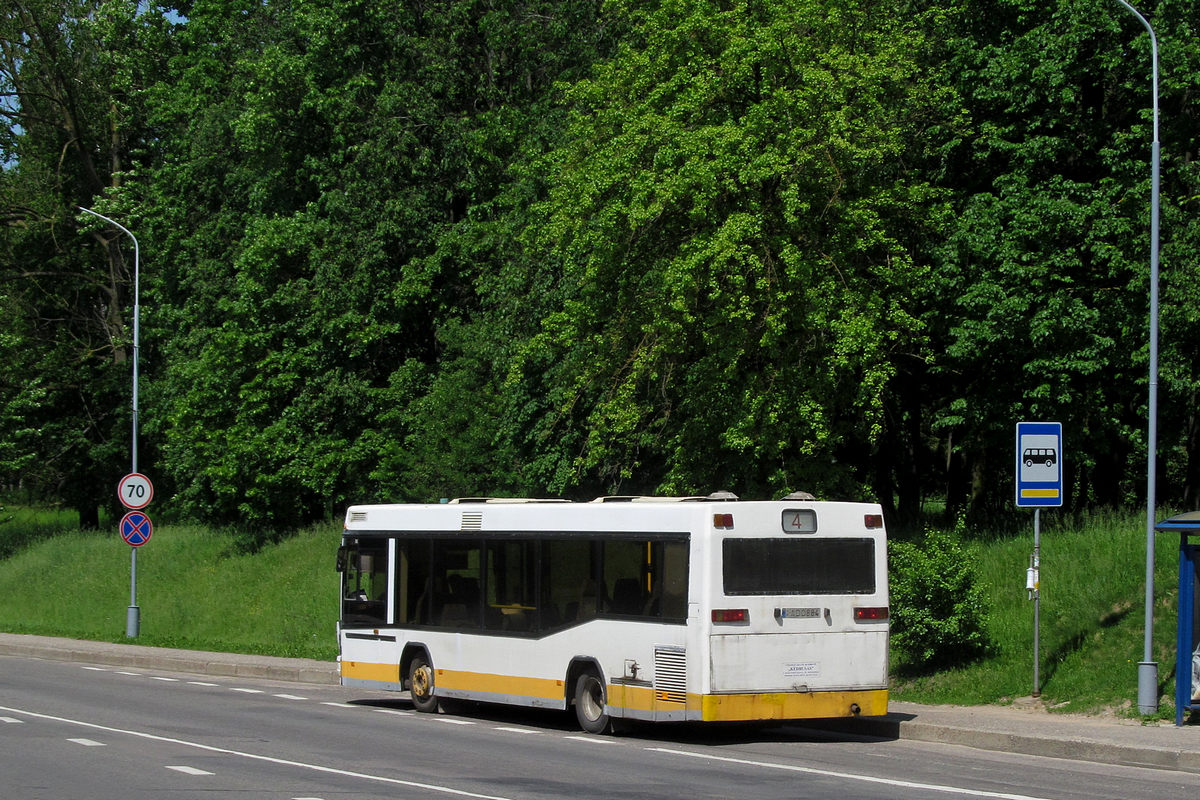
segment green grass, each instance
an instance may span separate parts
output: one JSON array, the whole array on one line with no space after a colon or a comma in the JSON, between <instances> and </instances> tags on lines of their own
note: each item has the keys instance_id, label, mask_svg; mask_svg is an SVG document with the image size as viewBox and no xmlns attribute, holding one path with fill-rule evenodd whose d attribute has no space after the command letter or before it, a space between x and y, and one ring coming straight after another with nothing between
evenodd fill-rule
<instances>
[{"instance_id":1,"label":"green grass","mask_svg":"<svg viewBox=\"0 0 1200 800\"><path fill-rule=\"evenodd\" d=\"M1073 712L1128 711L1137 705L1137 662L1142 659L1144 630L1145 518L1136 514L1096 515L1077 522L1055 520L1050 512L1042 514L1041 561L1040 681L1043 701L1050 708ZM917 702L967 704L1007 702L1033 694L1033 651L1034 605L1025 589L1025 573L1033 547L1032 515L1027 536L966 543L988 597L987 631L994 645L989 656L961 668L921 676L920 665L906 664L898 653L894 658L893 698ZM1156 537L1156 588L1154 645L1164 705L1172 711L1178 539L1174 534Z\"/></svg>"},{"instance_id":2,"label":"green grass","mask_svg":"<svg viewBox=\"0 0 1200 800\"><path fill-rule=\"evenodd\" d=\"M31 543L78 528L78 514L74 511L58 508L35 507L21 504L0 504L0 559L4 559Z\"/></svg>"},{"instance_id":3,"label":"green grass","mask_svg":"<svg viewBox=\"0 0 1200 800\"><path fill-rule=\"evenodd\" d=\"M141 612L139 644L328 659L336 656L337 576L334 567L340 529L329 525L307 531L251 555L237 554L233 535L193 526L164 526L156 529L150 542L137 551L137 599ZM24 549L0 563L0 630L123 642L130 595L131 550L114 531L61 534Z\"/></svg>"},{"instance_id":4,"label":"green grass","mask_svg":"<svg viewBox=\"0 0 1200 800\"><path fill-rule=\"evenodd\" d=\"M337 580L334 564L340 530L333 524L310 529L251 555L239 553L236 534L180 524L156 527L152 541L138 551L138 603L142 611L139 644L330 659L336 656ZM1076 523L1047 511L1042 522L1041 683L1045 705L1065 711L1136 713L1136 665L1142 655L1145 548L1144 518L1135 513L1091 517ZM115 532L65 532L50 529L0 562L0 630L123 642L130 581L130 549ZM994 645L987 657L960 668L929 674L893 653L893 699L927 703L976 704L1005 703L1032 694L1033 605L1025 594L1025 571L1032 548L1032 517L1027 535L996 537L967 534L966 549L986 590L989 607L987 629ZM1158 536L1156 565L1155 658L1159 664L1163 715L1172 715L1177 536Z\"/></svg>"}]
</instances>

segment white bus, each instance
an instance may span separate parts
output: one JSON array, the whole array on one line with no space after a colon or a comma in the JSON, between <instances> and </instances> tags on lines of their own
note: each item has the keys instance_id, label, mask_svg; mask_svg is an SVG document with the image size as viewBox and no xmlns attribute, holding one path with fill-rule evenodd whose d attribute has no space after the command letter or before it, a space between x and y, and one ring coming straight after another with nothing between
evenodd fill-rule
<instances>
[{"instance_id":1,"label":"white bus","mask_svg":"<svg viewBox=\"0 0 1200 800\"><path fill-rule=\"evenodd\" d=\"M589 502L501 499L460 499L440 504L361 505L348 508L337 567L342 574L339 636L341 684L409 692L418 711L437 711L440 700L456 699L574 710L584 731L610 732L614 720L679 721L777 720L886 714L888 693L888 597L884 521L879 505L816 501L804 493L776 501L742 501L722 492L705 498L608 497Z\"/></svg>"}]
</instances>

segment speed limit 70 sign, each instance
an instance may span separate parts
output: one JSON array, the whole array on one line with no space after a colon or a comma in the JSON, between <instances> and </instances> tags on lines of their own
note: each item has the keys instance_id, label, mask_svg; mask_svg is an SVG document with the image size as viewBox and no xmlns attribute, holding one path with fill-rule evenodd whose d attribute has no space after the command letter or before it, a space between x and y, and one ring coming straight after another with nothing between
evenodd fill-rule
<instances>
[{"instance_id":1,"label":"speed limit 70 sign","mask_svg":"<svg viewBox=\"0 0 1200 800\"><path fill-rule=\"evenodd\" d=\"M121 480L118 487L119 500L126 508L137 510L146 507L151 501L153 497L153 486L149 478L139 473L131 473L124 476Z\"/></svg>"}]
</instances>

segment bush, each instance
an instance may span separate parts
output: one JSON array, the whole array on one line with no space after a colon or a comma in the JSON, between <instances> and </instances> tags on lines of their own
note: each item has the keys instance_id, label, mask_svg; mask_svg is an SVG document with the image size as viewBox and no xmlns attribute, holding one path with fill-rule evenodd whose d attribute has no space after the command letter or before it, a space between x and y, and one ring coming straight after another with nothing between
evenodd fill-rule
<instances>
[{"instance_id":1,"label":"bush","mask_svg":"<svg viewBox=\"0 0 1200 800\"><path fill-rule=\"evenodd\" d=\"M990 640L985 630L986 608L983 589L979 584L971 561L956 534L929 530L920 544L897 541L890 542L891 632L893 645L903 654L908 665L922 671L966 663L983 655L990 649Z\"/></svg>"}]
</instances>

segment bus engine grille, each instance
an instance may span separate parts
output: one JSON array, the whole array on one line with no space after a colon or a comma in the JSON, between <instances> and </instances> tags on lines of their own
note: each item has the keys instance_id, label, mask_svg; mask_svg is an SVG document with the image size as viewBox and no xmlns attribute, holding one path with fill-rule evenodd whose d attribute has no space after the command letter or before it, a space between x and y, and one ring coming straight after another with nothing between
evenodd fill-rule
<instances>
[{"instance_id":1,"label":"bus engine grille","mask_svg":"<svg viewBox=\"0 0 1200 800\"><path fill-rule=\"evenodd\" d=\"M684 704L686 700L686 651L679 648L655 647L654 691L656 700L662 702Z\"/></svg>"}]
</instances>

